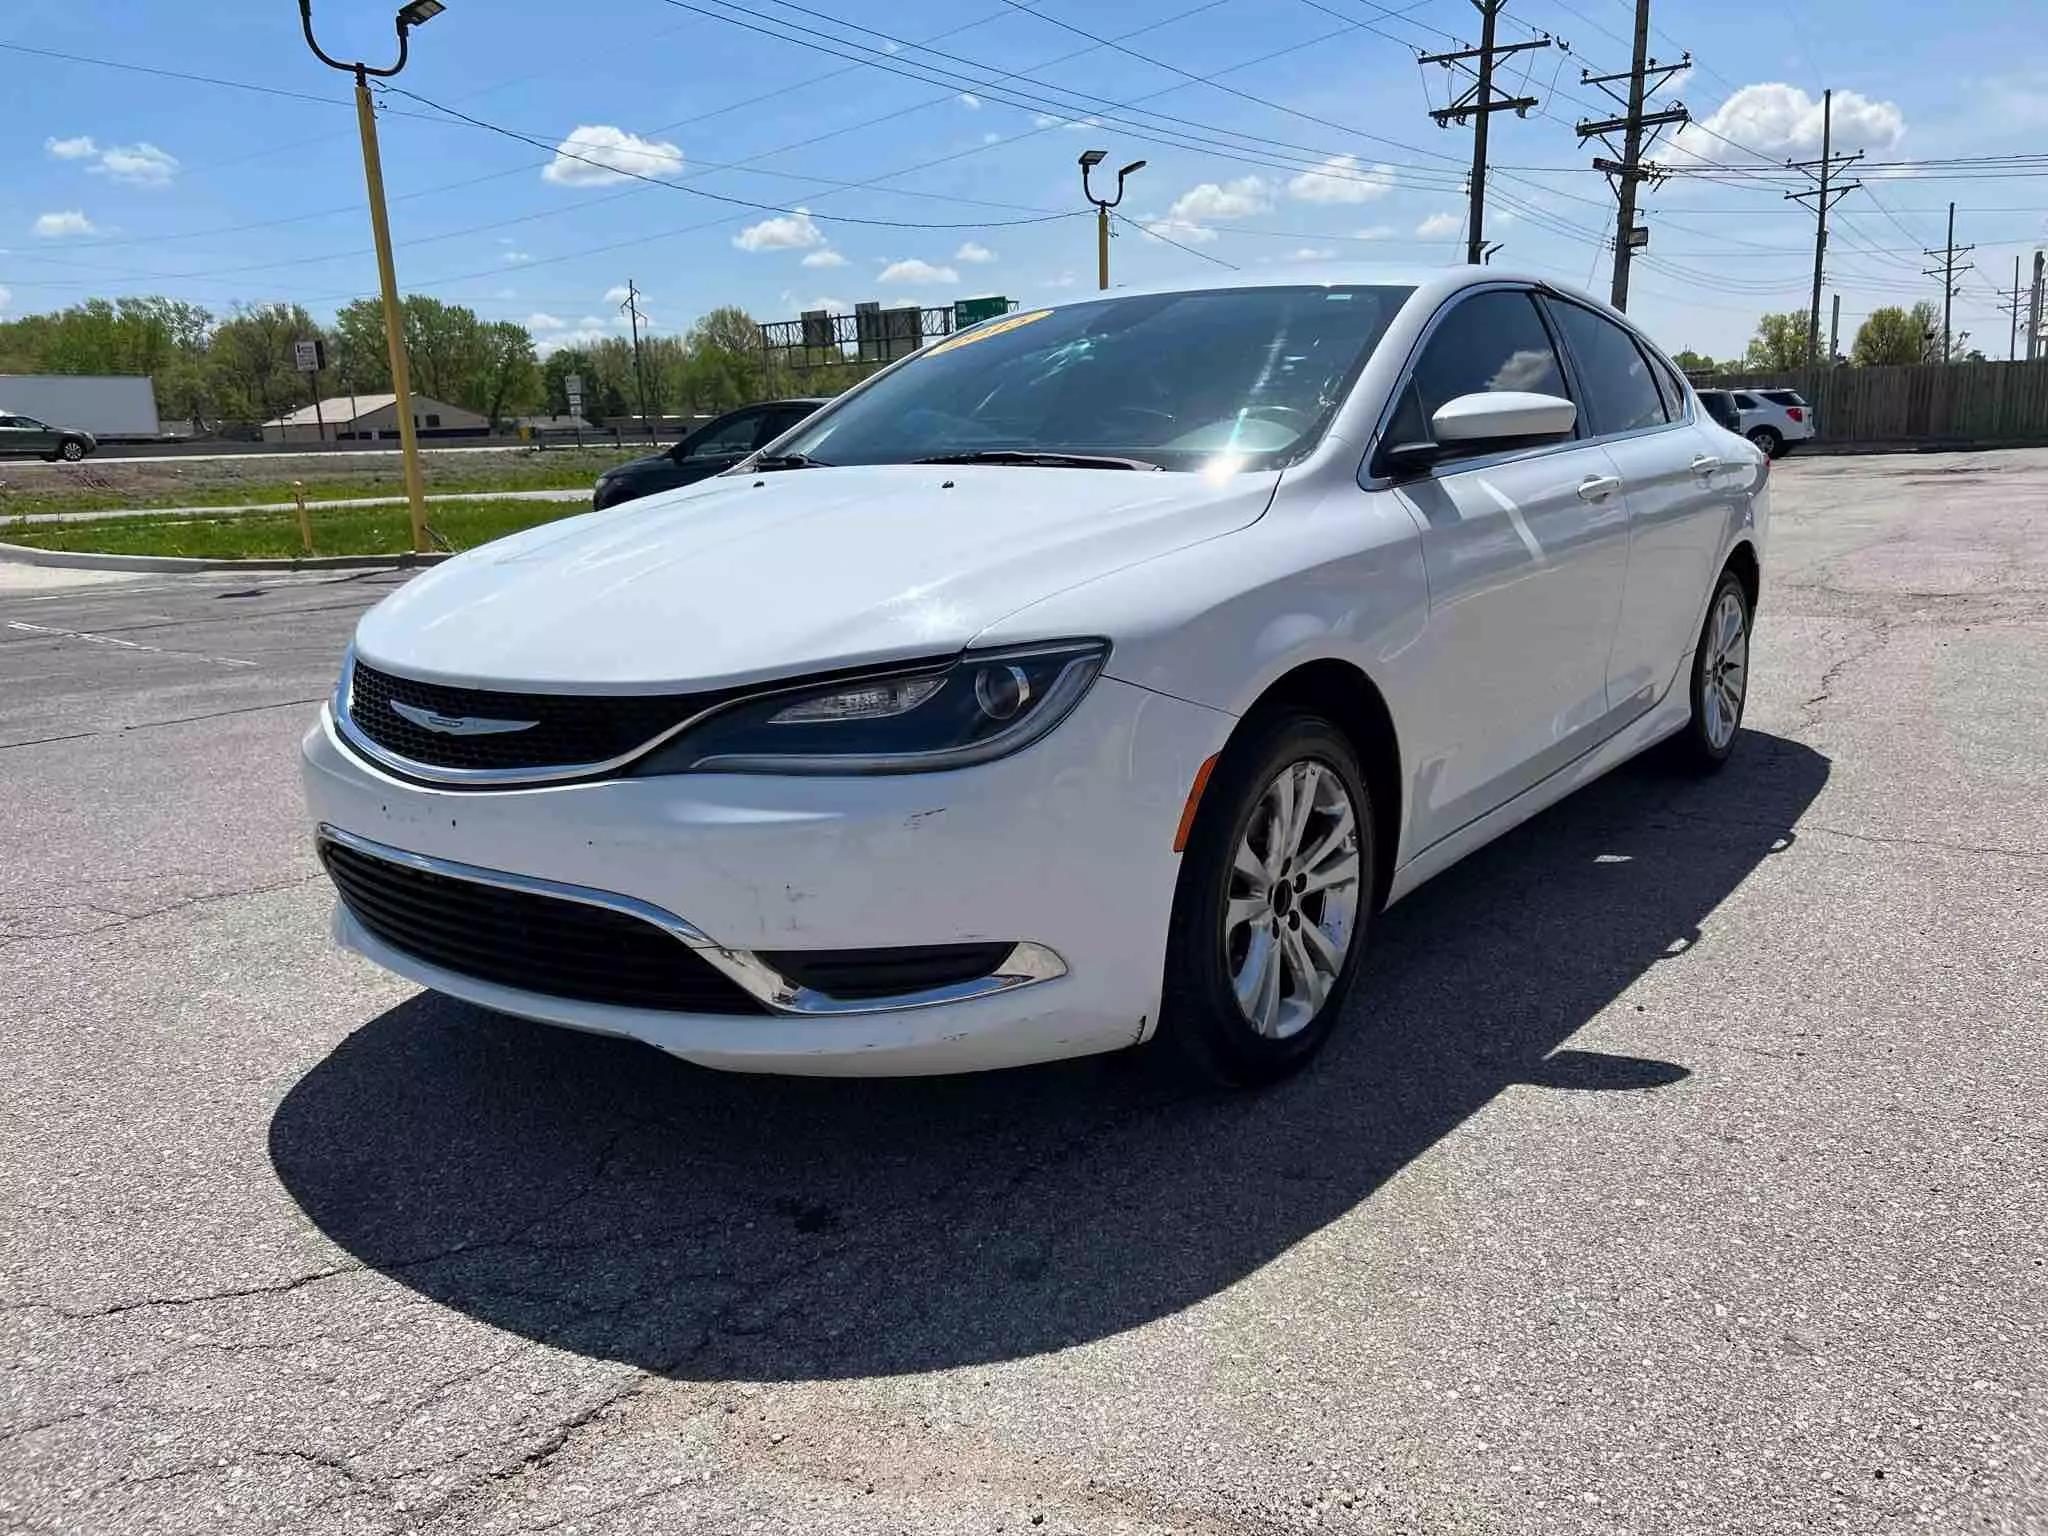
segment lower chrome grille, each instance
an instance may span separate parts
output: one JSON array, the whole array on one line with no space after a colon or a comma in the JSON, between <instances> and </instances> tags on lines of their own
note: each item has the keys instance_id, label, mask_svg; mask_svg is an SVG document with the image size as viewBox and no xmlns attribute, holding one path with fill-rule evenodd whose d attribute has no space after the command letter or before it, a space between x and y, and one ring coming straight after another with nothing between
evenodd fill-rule
<instances>
[{"instance_id":1,"label":"lower chrome grille","mask_svg":"<svg viewBox=\"0 0 2048 1536\"><path fill-rule=\"evenodd\" d=\"M398 951L458 974L524 991L585 1002L693 1013L760 1014L765 1007L673 934L627 912L411 867L323 837L318 853L350 912L371 934Z\"/></svg>"}]
</instances>

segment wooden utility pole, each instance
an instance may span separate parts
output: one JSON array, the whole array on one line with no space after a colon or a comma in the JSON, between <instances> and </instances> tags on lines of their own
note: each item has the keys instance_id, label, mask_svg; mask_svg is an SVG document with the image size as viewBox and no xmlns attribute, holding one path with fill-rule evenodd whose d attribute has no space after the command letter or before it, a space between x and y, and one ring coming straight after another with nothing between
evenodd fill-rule
<instances>
[{"instance_id":1,"label":"wooden utility pole","mask_svg":"<svg viewBox=\"0 0 2048 1536\"><path fill-rule=\"evenodd\" d=\"M641 420L650 445L657 441L650 417L640 339L640 314L637 308L637 287L629 276L627 298L619 307L629 315Z\"/></svg>"},{"instance_id":2,"label":"wooden utility pole","mask_svg":"<svg viewBox=\"0 0 2048 1536\"><path fill-rule=\"evenodd\" d=\"M1495 60L1521 51L1551 47L1552 40L1547 34L1525 42L1502 46L1496 44L1496 21L1507 0L1472 0L1483 20L1480 47L1419 56L1420 63L1460 68L1472 76L1474 83L1444 108L1429 113L1439 127L1473 120L1474 138L1467 227L1467 263L1477 265L1485 260L1484 210L1490 115L1498 111L1512 110L1522 117L1539 104L1538 98L1497 95L1492 81Z\"/></svg>"},{"instance_id":3,"label":"wooden utility pole","mask_svg":"<svg viewBox=\"0 0 2048 1536\"><path fill-rule=\"evenodd\" d=\"M1956 247L1954 239L1955 203L1948 204L1947 236L1944 248L1923 249L1923 254L1941 258L1942 267L1925 270L1925 275L1942 277L1943 283L1943 344L1941 359L1944 364L1953 361L1951 331L1952 301L1956 294L1956 257L1974 250L1974 245ZM1960 270L1968 271L1974 263L1965 263Z\"/></svg>"},{"instance_id":4,"label":"wooden utility pole","mask_svg":"<svg viewBox=\"0 0 2048 1536\"><path fill-rule=\"evenodd\" d=\"M1635 250L1647 246L1648 230L1635 224L1638 184L1662 180L1663 170L1643 162L1643 154L1663 128L1691 121L1683 103L1646 115L1644 101L1679 72L1691 67L1689 52L1675 65L1661 65L1646 56L1650 23L1649 0L1636 0L1632 68L1627 72L1597 76L1582 70L1581 84L1596 85L1625 108L1624 116L1579 122L1575 128L1580 140L1619 132L1623 135L1620 160L1596 156L1592 165L1606 173L1617 199L1618 207L1610 301L1616 309L1626 309L1631 261ZM1616 82L1627 82L1626 96L1612 89Z\"/></svg>"},{"instance_id":5,"label":"wooden utility pole","mask_svg":"<svg viewBox=\"0 0 2048 1536\"><path fill-rule=\"evenodd\" d=\"M1813 197L1817 217L1813 276L1806 363L1811 367L1817 362L1821 295L1824 282L1827 214L1831 207L1849 192L1860 188L1860 182L1836 183L1832 181L1833 170L1862 159L1862 152L1838 156L1831 152L1831 89L1824 91L1823 136L1822 155L1817 161L1787 161L1788 167L1816 174L1817 187L1784 194L1787 199L1802 201Z\"/></svg>"},{"instance_id":6,"label":"wooden utility pole","mask_svg":"<svg viewBox=\"0 0 2048 1536\"><path fill-rule=\"evenodd\" d=\"M1839 357L1839 329L1841 296L1839 291L1832 296L1831 315L1827 361L1831 367Z\"/></svg>"}]
</instances>

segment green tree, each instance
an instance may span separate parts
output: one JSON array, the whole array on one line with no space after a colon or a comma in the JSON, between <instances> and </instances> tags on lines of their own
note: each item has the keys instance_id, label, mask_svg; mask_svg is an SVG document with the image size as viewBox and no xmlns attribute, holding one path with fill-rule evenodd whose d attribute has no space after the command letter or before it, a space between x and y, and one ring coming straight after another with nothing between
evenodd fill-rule
<instances>
[{"instance_id":1,"label":"green tree","mask_svg":"<svg viewBox=\"0 0 2048 1536\"><path fill-rule=\"evenodd\" d=\"M207 353L209 387L216 411L226 418L265 421L307 404L312 400L311 376L297 372L293 351L295 341L323 337L322 330L302 306L276 303L238 308L214 329Z\"/></svg>"},{"instance_id":2,"label":"green tree","mask_svg":"<svg viewBox=\"0 0 2048 1536\"><path fill-rule=\"evenodd\" d=\"M1747 367L1754 371L1781 372L1802 367L1806 363L1810 316L1807 311L1766 314L1760 318L1755 334L1749 343L1745 360Z\"/></svg>"},{"instance_id":3,"label":"green tree","mask_svg":"<svg viewBox=\"0 0 2048 1536\"><path fill-rule=\"evenodd\" d=\"M1932 305L1917 305L1910 311L1900 306L1886 306L1872 311L1858 328L1851 350L1852 362L1862 366L1900 365L1920 362L1927 358Z\"/></svg>"},{"instance_id":4,"label":"green tree","mask_svg":"<svg viewBox=\"0 0 2048 1536\"><path fill-rule=\"evenodd\" d=\"M1717 370L1718 365L1712 358L1688 349L1683 349L1671 355L1671 361L1686 373L1711 373Z\"/></svg>"},{"instance_id":5,"label":"green tree","mask_svg":"<svg viewBox=\"0 0 2048 1536\"><path fill-rule=\"evenodd\" d=\"M458 402L481 412L495 425L512 415L528 411L539 403L541 380L532 337L524 327L508 320L481 324L476 330L470 376L463 382Z\"/></svg>"}]
</instances>

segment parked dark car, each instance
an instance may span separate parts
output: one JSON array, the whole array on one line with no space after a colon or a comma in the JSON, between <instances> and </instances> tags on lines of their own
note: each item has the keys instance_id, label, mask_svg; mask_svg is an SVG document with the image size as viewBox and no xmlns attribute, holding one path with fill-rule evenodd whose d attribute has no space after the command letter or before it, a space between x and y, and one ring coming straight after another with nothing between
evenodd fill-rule
<instances>
[{"instance_id":1,"label":"parked dark car","mask_svg":"<svg viewBox=\"0 0 2048 1536\"><path fill-rule=\"evenodd\" d=\"M1742 430L1739 410L1731 391L1718 389L1702 389L1697 391L1698 397L1710 417L1726 430L1740 434Z\"/></svg>"},{"instance_id":2,"label":"parked dark car","mask_svg":"<svg viewBox=\"0 0 2048 1536\"><path fill-rule=\"evenodd\" d=\"M823 398L802 398L774 401L742 408L713 419L665 451L631 460L604 472L596 482L592 506L600 510L661 491L683 487L732 467L756 448L770 442L827 403Z\"/></svg>"},{"instance_id":3,"label":"parked dark car","mask_svg":"<svg viewBox=\"0 0 2048 1536\"><path fill-rule=\"evenodd\" d=\"M79 461L96 450L98 441L92 434L81 429L52 426L34 418L17 414L0 413L0 457L33 456L49 460Z\"/></svg>"}]
</instances>

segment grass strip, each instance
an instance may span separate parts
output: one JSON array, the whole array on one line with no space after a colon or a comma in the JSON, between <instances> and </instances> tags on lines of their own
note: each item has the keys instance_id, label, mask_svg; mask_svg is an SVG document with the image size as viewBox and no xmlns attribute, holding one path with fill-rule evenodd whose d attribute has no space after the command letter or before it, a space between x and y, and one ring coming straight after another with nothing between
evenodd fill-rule
<instances>
[{"instance_id":1,"label":"grass strip","mask_svg":"<svg viewBox=\"0 0 2048 1536\"><path fill-rule=\"evenodd\" d=\"M291 558L304 554L295 513L182 517L141 516L80 523L23 525L0 522L0 541L52 550L209 558ZM467 549L514 532L589 510L577 503L482 498L472 501L435 504L428 509L429 526L456 549ZM407 507L400 505L312 513L315 555L400 554L412 548Z\"/></svg>"}]
</instances>

